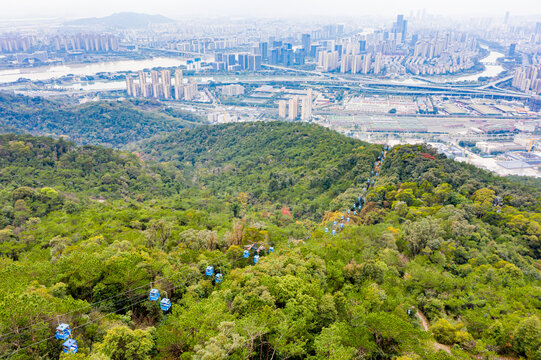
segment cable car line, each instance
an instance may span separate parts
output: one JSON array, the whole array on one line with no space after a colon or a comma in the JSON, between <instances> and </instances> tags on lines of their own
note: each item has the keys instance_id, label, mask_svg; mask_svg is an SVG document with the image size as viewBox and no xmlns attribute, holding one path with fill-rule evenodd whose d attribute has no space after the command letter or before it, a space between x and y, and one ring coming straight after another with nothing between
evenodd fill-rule
<instances>
[{"instance_id":1,"label":"cable car line","mask_svg":"<svg viewBox=\"0 0 541 360\"><path fill-rule=\"evenodd\" d=\"M20 330L15 330L10 333L3 334L0 340L5 340L17 335L21 336L27 330L32 329L36 326L49 323L56 318L60 318L87 308L92 308L96 305L123 295L127 294L144 287L152 286L153 283L168 280L184 271L180 270L168 276L137 287L124 292L90 304L63 314L59 314L55 316L30 325ZM75 327L71 329L72 333L75 330L97 321L105 317L147 301L148 292L134 297L120 299L114 302L113 306L126 301L130 301L131 303L120 309L115 310L97 318L89 321L84 324ZM56 338L56 334L37 342L27 345L9 353L0 356L0 358L5 358L15 354L22 350L38 345L46 341ZM245 258L242 254L241 257L231 260L231 261L219 264L220 269L225 266L230 265ZM257 264L255 257L259 260L259 250L265 247L261 246L258 249L254 250L254 265ZM181 285L180 284L169 287L167 291L163 290L168 294ZM272 245L269 250L269 254L274 252L274 248ZM221 283L223 276L220 272L221 278L215 283ZM133 304L133 299L142 299L134 303ZM78 346L74 352L74 353L78 351ZM77 342L75 340L75 346L77 346ZM65 348L63 352L67 352Z\"/></svg>"}]
</instances>

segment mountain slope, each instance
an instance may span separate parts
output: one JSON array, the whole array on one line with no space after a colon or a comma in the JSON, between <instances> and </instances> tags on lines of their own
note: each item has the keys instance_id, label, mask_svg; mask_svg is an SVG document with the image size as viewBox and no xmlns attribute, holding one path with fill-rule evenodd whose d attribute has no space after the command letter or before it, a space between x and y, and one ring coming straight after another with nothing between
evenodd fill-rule
<instances>
[{"instance_id":1,"label":"mountain slope","mask_svg":"<svg viewBox=\"0 0 541 360\"><path fill-rule=\"evenodd\" d=\"M198 125L191 121L183 120L186 114L166 113L157 105L150 106L146 105L140 106L128 101L119 102L115 101L106 101L94 102L78 105L66 105L42 98L8 94L0 92L0 132L24 131L37 135L63 136L79 144L104 145L114 147L120 147L128 143L144 139L163 132L175 131L183 128Z\"/></svg>"},{"instance_id":2,"label":"mountain slope","mask_svg":"<svg viewBox=\"0 0 541 360\"><path fill-rule=\"evenodd\" d=\"M65 23L64 25L70 26L93 27L101 26L101 27L125 29L134 28L143 28L153 24L162 24L173 23L176 21L161 15L153 15L130 12L119 12L121 13L116 13L109 16L97 18L86 18L74 20Z\"/></svg>"},{"instance_id":3,"label":"mountain slope","mask_svg":"<svg viewBox=\"0 0 541 360\"><path fill-rule=\"evenodd\" d=\"M538 191L440 157L431 147L399 146L384 152L383 162L375 161L382 154L380 146L365 144L320 127L300 124L260 123L197 128L143 142L145 162L130 154L97 146L75 146L64 141L23 135L0 136L0 214L8 214L9 222L0 224L0 354L23 360L63 358L61 342L53 337L59 320L71 325L82 359L151 359L390 359L411 360L501 358L537 359L541 345L541 213L538 209ZM323 217L287 215L275 203L292 198L299 213L307 202L326 212ZM173 303L165 313L158 302L148 300L151 287ZM294 178L283 188L268 185L271 173ZM355 213L347 210L359 195L366 201ZM334 168L334 177L323 183L312 180ZM245 258L243 248L256 243L263 247L257 253L252 249ZM366 171L374 182L363 193ZM85 196L102 196L104 201L85 201ZM207 266L213 266L213 276L206 275ZM151 157L169 162L152 163ZM369 174L374 165L377 176ZM224 277L216 282L216 272Z\"/></svg>"},{"instance_id":4,"label":"mountain slope","mask_svg":"<svg viewBox=\"0 0 541 360\"><path fill-rule=\"evenodd\" d=\"M292 206L297 217L309 216L319 218L328 208L331 201L351 187L361 188L370 174L373 162L381 151L381 146L373 145L345 137L325 128L309 124L274 122L268 123L261 122L199 127L191 130L160 136L140 145L142 157L154 160L171 162L184 171L197 183L203 185L215 194L228 192L247 193L252 200L260 203L270 201ZM350 196L348 202L355 198Z\"/></svg>"}]
</instances>

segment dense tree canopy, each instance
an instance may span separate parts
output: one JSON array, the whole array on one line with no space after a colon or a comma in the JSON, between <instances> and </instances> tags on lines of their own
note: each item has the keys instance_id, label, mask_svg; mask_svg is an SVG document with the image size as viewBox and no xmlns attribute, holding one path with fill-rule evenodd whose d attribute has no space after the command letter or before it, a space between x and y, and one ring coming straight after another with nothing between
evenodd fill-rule
<instances>
[{"instance_id":1,"label":"dense tree canopy","mask_svg":"<svg viewBox=\"0 0 541 360\"><path fill-rule=\"evenodd\" d=\"M126 144L148 138L157 134L193 126L202 121L199 117L186 112L162 107L147 101L107 101L91 102L83 104L66 104L37 97L28 97L0 92L0 133L11 132L25 132L37 135L45 135L59 137L65 137L79 144L103 145L113 147L121 147Z\"/></svg>"},{"instance_id":2,"label":"dense tree canopy","mask_svg":"<svg viewBox=\"0 0 541 360\"><path fill-rule=\"evenodd\" d=\"M445 159L427 146L400 146L382 153L382 147L357 141L316 126L281 123L255 123L198 128L157 138L140 145L141 157L126 152L25 135L0 135L0 353L15 359L402 359L497 359L507 357L534 359L540 358L541 308L541 218L539 189ZM53 333L59 321L69 323L80 348L76 355L64 354ZM160 290L160 298L170 298L173 306L166 312L148 298L150 287ZM253 248L245 259L242 250L255 242L262 247L255 265ZM223 275L223 282L204 274L208 265Z\"/></svg>"}]
</instances>

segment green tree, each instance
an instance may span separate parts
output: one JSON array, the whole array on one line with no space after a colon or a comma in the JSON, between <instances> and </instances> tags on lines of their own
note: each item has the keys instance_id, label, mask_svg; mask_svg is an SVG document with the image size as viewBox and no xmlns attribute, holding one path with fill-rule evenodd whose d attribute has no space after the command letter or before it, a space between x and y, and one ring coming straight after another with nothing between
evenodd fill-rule
<instances>
[{"instance_id":1,"label":"green tree","mask_svg":"<svg viewBox=\"0 0 541 360\"><path fill-rule=\"evenodd\" d=\"M154 340L154 328L132 330L125 326L115 326L107 331L102 342L96 345L96 351L104 354L113 360L143 360L150 359L150 355L155 345Z\"/></svg>"}]
</instances>

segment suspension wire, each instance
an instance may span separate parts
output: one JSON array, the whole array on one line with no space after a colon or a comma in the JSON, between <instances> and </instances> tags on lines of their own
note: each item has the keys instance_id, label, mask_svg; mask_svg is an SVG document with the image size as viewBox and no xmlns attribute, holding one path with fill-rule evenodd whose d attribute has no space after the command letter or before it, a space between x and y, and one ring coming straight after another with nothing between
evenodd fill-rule
<instances>
[{"instance_id":1,"label":"suspension wire","mask_svg":"<svg viewBox=\"0 0 541 360\"><path fill-rule=\"evenodd\" d=\"M39 330L43 329L42 324L46 326L48 325L48 320L44 320L39 323L36 323L31 325L31 326L27 327L27 329L32 328L38 330ZM117 300L111 305L114 307L118 306L124 302L128 300L131 300L133 298L123 298L118 300ZM23 331L20 332L14 333L12 335L8 336L3 339L4 341L18 335L22 337ZM40 326L41 327L35 328L33 326L37 326L39 324ZM73 313L75 311L73 311L69 313ZM142 295L141 294L137 296L137 297ZM63 315L58 315L61 316L65 316ZM50 318L51 320L54 318ZM145 286L147 286L146 283ZM143 286L139 287L140 288Z\"/></svg>"},{"instance_id":2,"label":"suspension wire","mask_svg":"<svg viewBox=\"0 0 541 360\"><path fill-rule=\"evenodd\" d=\"M84 306L73 310L63 314L59 314L40 321L30 325L24 328L0 335L0 341L10 338L12 336L7 336L17 331L17 334L28 329L32 328L37 325L41 325L43 323L47 323L57 318L66 316L73 313L81 311L83 309L94 307L96 305L112 299L120 296L134 291L149 285L145 283L145 284L116 295L111 296L107 298Z\"/></svg>"},{"instance_id":3,"label":"suspension wire","mask_svg":"<svg viewBox=\"0 0 541 360\"><path fill-rule=\"evenodd\" d=\"M143 294L138 294L135 298L142 299L134 303L131 303L120 309L118 309L96 318L78 326L72 328L72 331L85 327L90 324L102 319L108 316L131 307L142 303L147 301L147 293ZM51 339L55 338L55 335L54 335L28 345L18 349L10 353L0 356L0 358L4 358L12 355L20 351L34 346L42 343ZM171 292L180 285L174 285L169 287L167 291ZM133 301L134 297L129 299L124 299L120 301L130 300Z\"/></svg>"},{"instance_id":4,"label":"suspension wire","mask_svg":"<svg viewBox=\"0 0 541 360\"><path fill-rule=\"evenodd\" d=\"M144 297L143 299L135 303L130 304L122 308L106 314L93 320L91 320L86 323L73 328L72 330L78 329L82 327L84 327L90 324L107 316L114 314L119 311L124 310L134 305L136 305L146 301L146 294L142 294L144 295L138 295ZM33 343L18 349L12 352L2 355L0 358L6 358L17 353L22 350L29 348L42 343L51 339L55 338L55 335L54 335L40 341Z\"/></svg>"},{"instance_id":5,"label":"suspension wire","mask_svg":"<svg viewBox=\"0 0 541 360\"><path fill-rule=\"evenodd\" d=\"M22 332L34 328L35 326L44 324L45 325L56 318L63 317L73 313L78 312L83 309L92 308L96 305L120 296L126 294L127 294L144 287L150 286L154 283L160 281L168 280L178 274L182 272L182 270L181 270L169 275L167 278L163 276L160 280L152 281L148 284L145 284L121 293L96 302L94 302L79 308L63 314L59 314L53 317L51 317L30 325L24 328L0 335L0 341L4 341L18 335L20 336ZM242 255L239 258L220 264L220 266L231 265L236 262L245 259ZM179 286L174 286L175 288Z\"/></svg>"}]
</instances>

